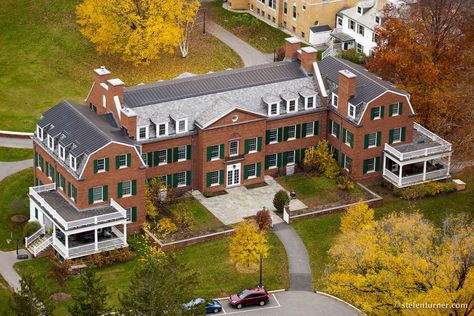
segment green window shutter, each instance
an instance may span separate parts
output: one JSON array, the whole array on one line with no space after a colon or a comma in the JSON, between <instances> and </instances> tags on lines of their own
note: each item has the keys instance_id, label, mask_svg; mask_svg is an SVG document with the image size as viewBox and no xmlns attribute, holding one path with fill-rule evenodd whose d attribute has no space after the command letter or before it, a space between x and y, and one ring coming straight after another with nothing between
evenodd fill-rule
<instances>
[{"instance_id":1,"label":"green window shutter","mask_svg":"<svg viewBox=\"0 0 474 316\"><path fill-rule=\"evenodd\" d=\"M42 156L39 156L40 160L41 171L42 170L44 170L44 160Z\"/></svg>"},{"instance_id":2,"label":"green window shutter","mask_svg":"<svg viewBox=\"0 0 474 316\"><path fill-rule=\"evenodd\" d=\"M248 178L248 165L244 165L244 180L247 180Z\"/></svg>"},{"instance_id":3,"label":"green window shutter","mask_svg":"<svg viewBox=\"0 0 474 316\"><path fill-rule=\"evenodd\" d=\"M68 197L71 197L71 184L72 183L68 182L67 187L68 187L67 192L68 190Z\"/></svg>"},{"instance_id":4,"label":"green window shutter","mask_svg":"<svg viewBox=\"0 0 474 316\"><path fill-rule=\"evenodd\" d=\"M406 127L402 127L401 132L401 141L405 141L406 131Z\"/></svg>"},{"instance_id":5,"label":"green window shutter","mask_svg":"<svg viewBox=\"0 0 474 316\"><path fill-rule=\"evenodd\" d=\"M319 135L319 121L314 121L314 127L313 125L314 129L314 135Z\"/></svg>"},{"instance_id":6,"label":"green window shutter","mask_svg":"<svg viewBox=\"0 0 474 316\"><path fill-rule=\"evenodd\" d=\"M340 133L340 128L339 124L335 123L334 123L336 126L336 136L339 140L339 133L340 135L339 131Z\"/></svg>"},{"instance_id":7,"label":"green window shutter","mask_svg":"<svg viewBox=\"0 0 474 316\"><path fill-rule=\"evenodd\" d=\"M178 147L174 147L173 150L173 162L177 162L178 160Z\"/></svg>"},{"instance_id":8,"label":"green window shutter","mask_svg":"<svg viewBox=\"0 0 474 316\"><path fill-rule=\"evenodd\" d=\"M130 167L131 165L131 155L129 152L127 155L127 167Z\"/></svg>"},{"instance_id":9,"label":"green window shutter","mask_svg":"<svg viewBox=\"0 0 474 316\"><path fill-rule=\"evenodd\" d=\"M305 153L307 148L301 148L301 155L300 159L301 157L301 162L304 162Z\"/></svg>"},{"instance_id":10,"label":"green window shutter","mask_svg":"<svg viewBox=\"0 0 474 316\"><path fill-rule=\"evenodd\" d=\"M109 163L109 159L107 156L105 159L105 170L108 171L109 171L110 168Z\"/></svg>"},{"instance_id":11,"label":"green window shutter","mask_svg":"<svg viewBox=\"0 0 474 316\"><path fill-rule=\"evenodd\" d=\"M257 140L257 150L259 153L262 149L262 137L258 137Z\"/></svg>"},{"instance_id":12,"label":"green window shutter","mask_svg":"<svg viewBox=\"0 0 474 316\"><path fill-rule=\"evenodd\" d=\"M106 185L107 186L103 186L103 199L104 201L108 201L108 186Z\"/></svg>"},{"instance_id":13,"label":"green window shutter","mask_svg":"<svg viewBox=\"0 0 474 316\"><path fill-rule=\"evenodd\" d=\"M34 154L34 159L35 167L39 166L38 165L38 154L36 151Z\"/></svg>"},{"instance_id":14,"label":"green window shutter","mask_svg":"<svg viewBox=\"0 0 474 316\"><path fill-rule=\"evenodd\" d=\"M46 175L48 178L49 174L49 164L47 160L46 162Z\"/></svg>"},{"instance_id":15,"label":"green window shutter","mask_svg":"<svg viewBox=\"0 0 474 316\"><path fill-rule=\"evenodd\" d=\"M354 134L350 133L351 134L350 145L351 148L354 148Z\"/></svg>"},{"instance_id":16,"label":"green window shutter","mask_svg":"<svg viewBox=\"0 0 474 316\"><path fill-rule=\"evenodd\" d=\"M94 174L96 174L98 171L98 161L96 160L93 161Z\"/></svg>"},{"instance_id":17,"label":"green window shutter","mask_svg":"<svg viewBox=\"0 0 474 316\"><path fill-rule=\"evenodd\" d=\"M367 149L368 148L369 138L369 134L365 134L364 139L364 149Z\"/></svg>"},{"instance_id":18,"label":"green window shutter","mask_svg":"<svg viewBox=\"0 0 474 316\"><path fill-rule=\"evenodd\" d=\"M283 128L278 128L278 134L277 132L278 136L278 142L282 142L283 130Z\"/></svg>"},{"instance_id":19,"label":"green window shutter","mask_svg":"<svg viewBox=\"0 0 474 316\"><path fill-rule=\"evenodd\" d=\"M178 183L178 174L176 173L174 174L173 175L173 187L176 188Z\"/></svg>"},{"instance_id":20,"label":"green window shutter","mask_svg":"<svg viewBox=\"0 0 474 316\"><path fill-rule=\"evenodd\" d=\"M399 105L399 115L402 115L403 111L403 102L399 102L398 107Z\"/></svg>"},{"instance_id":21,"label":"green window shutter","mask_svg":"<svg viewBox=\"0 0 474 316\"><path fill-rule=\"evenodd\" d=\"M284 129L284 141L287 141L288 139L288 134L289 130L288 126L285 126Z\"/></svg>"},{"instance_id":22,"label":"green window shutter","mask_svg":"<svg viewBox=\"0 0 474 316\"><path fill-rule=\"evenodd\" d=\"M384 112L385 106L381 106L380 108L382 108L380 110L381 118L384 118Z\"/></svg>"},{"instance_id":23,"label":"green window shutter","mask_svg":"<svg viewBox=\"0 0 474 316\"><path fill-rule=\"evenodd\" d=\"M296 133L295 131L296 137L297 139L300 138L300 133L301 125L299 124L297 124L295 128L296 129Z\"/></svg>"},{"instance_id":24,"label":"green window shutter","mask_svg":"<svg viewBox=\"0 0 474 316\"><path fill-rule=\"evenodd\" d=\"M77 202L77 191L75 187L73 185L72 187L73 189L72 196L75 202Z\"/></svg>"},{"instance_id":25,"label":"green window shutter","mask_svg":"<svg viewBox=\"0 0 474 316\"><path fill-rule=\"evenodd\" d=\"M186 185L189 185L187 186L191 185L191 171L186 171Z\"/></svg>"},{"instance_id":26,"label":"green window shutter","mask_svg":"<svg viewBox=\"0 0 474 316\"><path fill-rule=\"evenodd\" d=\"M247 154L248 154L249 150L249 141L247 138L244 142L244 153Z\"/></svg>"},{"instance_id":27,"label":"green window shutter","mask_svg":"<svg viewBox=\"0 0 474 316\"><path fill-rule=\"evenodd\" d=\"M278 153L277 156L277 166L280 167L282 166L282 159L283 161L282 157L282 153Z\"/></svg>"},{"instance_id":28,"label":"green window shutter","mask_svg":"<svg viewBox=\"0 0 474 316\"><path fill-rule=\"evenodd\" d=\"M283 160L282 165L285 166L287 165L287 158L288 152L284 152L283 155Z\"/></svg>"},{"instance_id":29,"label":"green window shutter","mask_svg":"<svg viewBox=\"0 0 474 316\"><path fill-rule=\"evenodd\" d=\"M371 111L371 120L374 120L375 116L375 108L372 108Z\"/></svg>"},{"instance_id":30,"label":"green window shutter","mask_svg":"<svg viewBox=\"0 0 474 316\"><path fill-rule=\"evenodd\" d=\"M364 160L363 163L363 174L366 174L368 170L368 160Z\"/></svg>"},{"instance_id":31,"label":"green window shutter","mask_svg":"<svg viewBox=\"0 0 474 316\"><path fill-rule=\"evenodd\" d=\"M168 148L167 151L167 163L172 163L172 148Z\"/></svg>"},{"instance_id":32,"label":"green window shutter","mask_svg":"<svg viewBox=\"0 0 474 316\"><path fill-rule=\"evenodd\" d=\"M211 160L212 146L208 146L207 149L207 161L210 161Z\"/></svg>"},{"instance_id":33,"label":"green window shutter","mask_svg":"<svg viewBox=\"0 0 474 316\"><path fill-rule=\"evenodd\" d=\"M191 145L187 145L186 148L186 160L191 160L192 156L192 149Z\"/></svg>"},{"instance_id":34,"label":"green window shutter","mask_svg":"<svg viewBox=\"0 0 474 316\"><path fill-rule=\"evenodd\" d=\"M393 110L394 104L390 104L389 107L389 115L390 117L393 116Z\"/></svg>"},{"instance_id":35,"label":"green window shutter","mask_svg":"<svg viewBox=\"0 0 474 316\"><path fill-rule=\"evenodd\" d=\"M60 175L58 171L56 174L56 182L58 187L60 183L59 184L60 180Z\"/></svg>"},{"instance_id":36,"label":"green window shutter","mask_svg":"<svg viewBox=\"0 0 474 316\"><path fill-rule=\"evenodd\" d=\"M389 132L389 144L392 144L393 142L393 129L390 129Z\"/></svg>"},{"instance_id":37,"label":"green window shutter","mask_svg":"<svg viewBox=\"0 0 474 316\"><path fill-rule=\"evenodd\" d=\"M268 144L269 144L270 140L270 130L266 130L265 139L265 143Z\"/></svg>"},{"instance_id":38,"label":"green window shutter","mask_svg":"<svg viewBox=\"0 0 474 316\"><path fill-rule=\"evenodd\" d=\"M219 146L221 147L219 149L220 159L224 159L225 149L224 144L220 144Z\"/></svg>"},{"instance_id":39,"label":"green window shutter","mask_svg":"<svg viewBox=\"0 0 474 316\"><path fill-rule=\"evenodd\" d=\"M268 170L269 168L269 160L270 156L268 155L266 156L265 157L265 161L264 166L265 170Z\"/></svg>"},{"instance_id":40,"label":"green window shutter","mask_svg":"<svg viewBox=\"0 0 474 316\"><path fill-rule=\"evenodd\" d=\"M211 172L208 172L206 178L206 187L210 187L211 185Z\"/></svg>"},{"instance_id":41,"label":"green window shutter","mask_svg":"<svg viewBox=\"0 0 474 316\"><path fill-rule=\"evenodd\" d=\"M299 149L296 149L295 152L295 163L299 163L300 161L300 154L299 156L300 152Z\"/></svg>"},{"instance_id":42,"label":"green window shutter","mask_svg":"<svg viewBox=\"0 0 474 316\"><path fill-rule=\"evenodd\" d=\"M152 152L148 152L147 155L147 165L150 167L154 166L153 165L153 154Z\"/></svg>"},{"instance_id":43,"label":"green window shutter","mask_svg":"<svg viewBox=\"0 0 474 316\"><path fill-rule=\"evenodd\" d=\"M256 167L256 176L259 177L261 176L261 163L259 162L257 162Z\"/></svg>"},{"instance_id":44,"label":"green window shutter","mask_svg":"<svg viewBox=\"0 0 474 316\"><path fill-rule=\"evenodd\" d=\"M332 130L333 122L330 118L328 121L328 129L329 133L327 134L332 134Z\"/></svg>"},{"instance_id":45,"label":"green window shutter","mask_svg":"<svg viewBox=\"0 0 474 316\"><path fill-rule=\"evenodd\" d=\"M158 164L158 151L155 151L153 154L154 157L153 166L157 166Z\"/></svg>"},{"instance_id":46,"label":"green window shutter","mask_svg":"<svg viewBox=\"0 0 474 316\"><path fill-rule=\"evenodd\" d=\"M341 166L343 166L345 164L346 156L343 152L341 155Z\"/></svg>"},{"instance_id":47,"label":"green window shutter","mask_svg":"<svg viewBox=\"0 0 474 316\"><path fill-rule=\"evenodd\" d=\"M344 144L346 141L346 129L344 128L342 128L342 140Z\"/></svg>"},{"instance_id":48,"label":"green window shutter","mask_svg":"<svg viewBox=\"0 0 474 316\"><path fill-rule=\"evenodd\" d=\"M116 156L115 159L116 165L116 169L119 169L119 165L120 167L119 162L119 156Z\"/></svg>"},{"instance_id":49,"label":"green window shutter","mask_svg":"<svg viewBox=\"0 0 474 316\"><path fill-rule=\"evenodd\" d=\"M118 198L122 198L123 194L122 188L123 186L122 182L118 182L117 187L117 196Z\"/></svg>"},{"instance_id":50,"label":"green window shutter","mask_svg":"<svg viewBox=\"0 0 474 316\"><path fill-rule=\"evenodd\" d=\"M88 190L89 204L93 204L94 200L93 202L93 189L91 188Z\"/></svg>"},{"instance_id":51,"label":"green window shutter","mask_svg":"<svg viewBox=\"0 0 474 316\"><path fill-rule=\"evenodd\" d=\"M170 174L166 176L166 186L171 186L172 184L172 175Z\"/></svg>"},{"instance_id":52,"label":"green window shutter","mask_svg":"<svg viewBox=\"0 0 474 316\"><path fill-rule=\"evenodd\" d=\"M137 209L136 207L132 207L131 210L131 218L132 222L136 222L137 218Z\"/></svg>"},{"instance_id":53,"label":"green window shutter","mask_svg":"<svg viewBox=\"0 0 474 316\"><path fill-rule=\"evenodd\" d=\"M377 134L376 138L377 136L376 144L377 146L381 146L381 142L382 134L379 130L377 133Z\"/></svg>"},{"instance_id":54,"label":"green window shutter","mask_svg":"<svg viewBox=\"0 0 474 316\"><path fill-rule=\"evenodd\" d=\"M53 166L54 165L51 165L52 169L51 167L52 171L51 177L54 182L55 176L55 170Z\"/></svg>"},{"instance_id":55,"label":"green window shutter","mask_svg":"<svg viewBox=\"0 0 474 316\"><path fill-rule=\"evenodd\" d=\"M380 169L380 157L376 157L375 164L375 171L379 171Z\"/></svg>"},{"instance_id":56,"label":"green window shutter","mask_svg":"<svg viewBox=\"0 0 474 316\"><path fill-rule=\"evenodd\" d=\"M224 170L220 170L219 173L219 184L222 184L220 185L224 184Z\"/></svg>"},{"instance_id":57,"label":"green window shutter","mask_svg":"<svg viewBox=\"0 0 474 316\"><path fill-rule=\"evenodd\" d=\"M338 161L339 163L339 158L338 151L336 148L334 151L334 157L337 163Z\"/></svg>"},{"instance_id":58,"label":"green window shutter","mask_svg":"<svg viewBox=\"0 0 474 316\"><path fill-rule=\"evenodd\" d=\"M131 192L132 190L132 195L136 195L137 191L137 184L136 180L132 180L132 185Z\"/></svg>"},{"instance_id":59,"label":"green window shutter","mask_svg":"<svg viewBox=\"0 0 474 316\"><path fill-rule=\"evenodd\" d=\"M307 123L303 123L302 125L302 129L301 136L302 138L306 137L306 133Z\"/></svg>"}]
</instances>

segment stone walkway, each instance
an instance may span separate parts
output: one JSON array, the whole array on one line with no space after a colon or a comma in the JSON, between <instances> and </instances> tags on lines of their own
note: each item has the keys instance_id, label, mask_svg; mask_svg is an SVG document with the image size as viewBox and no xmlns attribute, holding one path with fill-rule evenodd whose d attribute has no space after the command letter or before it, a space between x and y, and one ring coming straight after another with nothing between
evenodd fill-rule
<instances>
[{"instance_id":1,"label":"stone walkway","mask_svg":"<svg viewBox=\"0 0 474 316\"><path fill-rule=\"evenodd\" d=\"M20 277L13 267L14 264L19 261L16 256L16 250L11 251L7 252L0 251L0 273L13 290L20 290L20 282L21 278ZM26 251L21 250L23 254Z\"/></svg>"},{"instance_id":2,"label":"stone walkway","mask_svg":"<svg viewBox=\"0 0 474 316\"><path fill-rule=\"evenodd\" d=\"M223 42L237 53L241 58L243 62L245 67L253 66L263 64L269 63L273 62L273 54L265 54L254 48L250 45L236 36L219 25L211 21L206 22L208 32Z\"/></svg>"},{"instance_id":3,"label":"stone walkway","mask_svg":"<svg viewBox=\"0 0 474 316\"><path fill-rule=\"evenodd\" d=\"M276 192L284 189L281 185L270 176L265 176L266 186L250 189L243 186L227 189L228 194L207 198L203 196L201 192L195 191L191 194L198 200L212 213L222 222L227 225L237 223L243 220L243 218L255 215L264 206L272 211L272 219L274 224L283 222L281 218L274 213L275 209L273 205L273 198ZM300 210L308 207L302 202L296 199L290 201L290 210Z\"/></svg>"}]
</instances>

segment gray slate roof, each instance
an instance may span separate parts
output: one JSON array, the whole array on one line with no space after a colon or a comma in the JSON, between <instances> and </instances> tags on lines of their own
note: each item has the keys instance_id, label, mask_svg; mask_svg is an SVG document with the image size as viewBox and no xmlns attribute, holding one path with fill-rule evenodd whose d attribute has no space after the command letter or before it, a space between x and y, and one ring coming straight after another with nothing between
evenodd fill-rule
<instances>
[{"instance_id":1,"label":"gray slate roof","mask_svg":"<svg viewBox=\"0 0 474 316\"><path fill-rule=\"evenodd\" d=\"M328 25L321 25L319 26L314 26L310 28L311 31L315 33L319 32L323 32L330 31L332 30L330 26Z\"/></svg>"}]
</instances>

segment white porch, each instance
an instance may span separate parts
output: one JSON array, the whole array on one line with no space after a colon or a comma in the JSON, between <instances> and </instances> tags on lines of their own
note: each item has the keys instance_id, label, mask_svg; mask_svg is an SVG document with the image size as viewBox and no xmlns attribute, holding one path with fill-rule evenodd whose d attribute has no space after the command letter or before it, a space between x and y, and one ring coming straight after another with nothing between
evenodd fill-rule
<instances>
[{"instance_id":1,"label":"white porch","mask_svg":"<svg viewBox=\"0 0 474 316\"><path fill-rule=\"evenodd\" d=\"M126 210L112 199L110 204L87 210L78 210L60 193L56 191L55 183L36 187L31 187L29 191L30 201L30 221L36 220L40 223L41 227L37 232L25 238L25 247L35 256L51 245L63 259L71 259L128 246L127 241L127 219Z\"/></svg>"},{"instance_id":2,"label":"white porch","mask_svg":"<svg viewBox=\"0 0 474 316\"><path fill-rule=\"evenodd\" d=\"M400 188L432 181L445 179L450 176L450 167L452 150L451 149L451 144L435 134L415 122L414 127L414 138L411 144L393 145L385 144L383 160L383 177L397 187Z\"/></svg>"}]
</instances>

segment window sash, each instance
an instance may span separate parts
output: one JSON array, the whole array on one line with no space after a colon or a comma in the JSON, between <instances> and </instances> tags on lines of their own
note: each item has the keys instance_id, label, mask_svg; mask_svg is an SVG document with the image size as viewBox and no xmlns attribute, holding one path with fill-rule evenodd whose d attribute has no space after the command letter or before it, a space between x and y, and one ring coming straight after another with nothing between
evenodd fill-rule
<instances>
[{"instance_id":1,"label":"window sash","mask_svg":"<svg viewBox=\"0 0 474 316\"><path fill-rule=\"evenodd\" d=\"M296 126L292 125L294 126L288 126L288 139L292 139L296 138Z\"/></svg>"},{"instance_id":2,"label":"window sash","mask_svg":"<svg viewBox=\"0 0 474 316\"><path fill-rule=\"evenodd\" d=\"M278 113L278 103L274 103L270 105L270 114L273 115L277 115Z\"/></svg>"},{"instance_id":3,"label":"window sash","mask_svg":"<svg viewBox=\"0 0 474 316\"><path fill-rule=\"evenodd\" d=\"M312 122L310 122L306 124L306 137L310 136L314 136L314 123Z\"/></svg>"},{"instance_id":4,"label":"window sash","mask_svg":"<svg viewBox=\"0 0 474 316\"><path fill-rule=\"evenodd\" d=\"M211 146L211 151L210 149L211 156L211 160L215 159L219 159L220 155L219 154L219 145L213 145L215 146Z\"/></svg>"},{"instance_id":5,"label":"window sash","mask_svg":"<svg viewBox=\"0 0 474 316\"><path fill-rule=\"evenodd\" d=\"M177 174L177 186L185 186L186 184L186 172L181 172Z\"/></svg>"},{"instance_id":6,"label":"window sash","mask_svg":"<svg viewBox=\"0 0 474 316\"><path fill-rule=\"evenodd\" d=\"M314 108L314 97L308 97L306 101L307 102L307 106L308 110L310 108Z\"/></svg>"},{"instance_id":7,"label":"window sash","mask_svg":"<svg viewBox=\"0 0 474 316\"><path fill-rule=\"evenodd\" d=\"M269 155L268 162L268 164L269 168L276 167L277 165L277 154L271 154L273 155Z\"/></svg>"},{"instance_id":8,"label":"window sash","mask_svg":"<svg viewBox=\"0 0 474 316\"><path fill-rule=\"evenodd\" d=\"M127 165L127 155L120 155L118 159L119 164L119 168L122 167L128 166Z\"/></svg>"},{"instance_id":9,"label":"window sash","mask_svg":"<svg viewBox=\"0 0 474 316\"><path fill-rule=\"evenodd\" d=\"M185 120L181 120L179 121L178 122L178 132L185 132L186 130L186 122Z\"/></svg>"},{"instance_id":10,"label":"window sash","mask_svg":"<svg viewBox=\"0 0 474 316\"><path fill-rule=\"evenodd\" d=\"M165 149L166 150L162 150L158 151L158 162L159 166L161 164L166 164L167 162L167 150Z\"/></svg>"},{"instance_id":11,"label":"window sash","mask_svg":"<svg viewBox=\"0 0 474 316\"><path fill-rule=\"evenodd\" d=\"M368 136L368 145L369 149L371 147L376 147L377 141L377 133L370 133Z\"/></svg>"},{"instance_id":12,"label":"window sash","mask_svg":"<svg viewBox=\"0 0 474 316\"><path fill-rule=\"evenodd\" d=\"M289 151L291 152L287 152L287 164L294 164L295 162L295 152L293 151Z\"/></svg>"},{"instance_id":13,"label":"window sash","mask_svg":"<svg viewBox=\"0 0 474 316\"><path fill-rule=\"evenodd\" d=\"M253 138L248 140L248 150L249 152L253 152L257 151L257 138Z\"/></svg>"},{"instance_id":14,"label":"window sash","mask_svg":"<svg viewBox=\"0 0 474 316\"><path fill-rule=\"evenodd\" d=\"M105 171L105 160L103 157L102 159L98 159L97 162L97 170L98 172L103 171Z\"/></svg>"},{"instance_id":15,"label":"window sash","mask_svg":"<svg viewBox=\"0 0 474 316\"><path fill-rule=\"evenodd\" d=\"M397 129L393 129L392 136L392 140L393 142L397 142L401 141L401 128L395 128Z\"/></svg>"},{"instance_id":16,"label":"window sash","mask_svg":"<svg viewBox=\"0 0 474 316\"><path fill-rule=\"evenodd\" d=\"M238 155L239 151L239 142L237 141L231 141L229 145L229 154L230 156L234 156Z\"/></svg>"},{"instance_id":17,"label":"window sash","mask_svg":"<svg viewBox=\"0 0 474 316\"><path fill-rule=\"evenodd\" d=\"M219 184L219 171L212 171L214 172L210 172L210 183L211 187L213 185Z\"/></svg>"},{"instance_id":18,"label":"window sash","mask_svg":"<svg viewBox=\"0 0 474 316\"><path fill-rule=\"evenodd\" d=\"M158 124L157 133L158 131L158 136L162 136L166 135L166 124Z\"/></svg>"},{"instance_id":19,"label":"window sash","mask_svg":"<svg viewBox=\"0 0 474 316\"><path fill-rule=\"evenodd\" d=\"M93 190L93 202L99 202L103 201L103 187L94 187Z\"/></svg>"},{"instance_id":20,"label":"window sash","mask_svg":"<svg viewBox=\"0 0 474 316\"><path fill-rule=\"evenodd\" d=\"M131 188L132 186L131 181L124 181L126 182L122 182L122 197L131 195Z\"/></svg>"},{"instance_id":21,"label":"window sash","mask_svg":"<svg viewBox=\"0 0 474 316\"><path fill-rule=\"evenodd\" d=\"M375 158L370 158L372 159L368 159L366 164L367 168L367 172L371 172L375 171Z\"/></svg>"},{"instance_id":22,"label":"window sash","mask_svg":"<svg viewBox=\"0 0 474 316\"><path fill-rule=\"evenodd\" d=\"M146 139L147 137L147 128L145 127L141 127L139 130L139 139Z\"/></svg>"},{"instance_id":23,"label":"window sash","mask_svg":"<svg viewBox=\"0 0 474 316\"><path fill-rule=\"evenodd\" d=\"M247 174L248 178L255 177L256 177L256 164L252 164L247 166Z\"/></svg>"},{"instance_id":24,"label":"window sash","mask_svg":"<svg viewBox=\"0 0 474 316\"><path fill-rule=\"evenodd\" d=\"M269 143L273 143L278 142L278 129L273 129L269 131Z\"/></svg>"},{"instance_id":25,"label":"window sash","mask_svg":"<svg viewBox=\"0 0 474 316\"><path fill-rule=\"evenodd\" d=\"M186 146L181 146L177 148L177 159L178 161L185 160L186 160Z\"/></svg>"}]
</instances>

